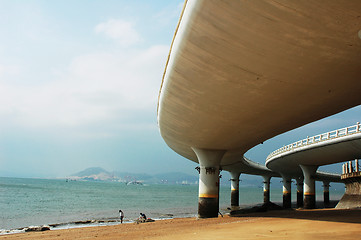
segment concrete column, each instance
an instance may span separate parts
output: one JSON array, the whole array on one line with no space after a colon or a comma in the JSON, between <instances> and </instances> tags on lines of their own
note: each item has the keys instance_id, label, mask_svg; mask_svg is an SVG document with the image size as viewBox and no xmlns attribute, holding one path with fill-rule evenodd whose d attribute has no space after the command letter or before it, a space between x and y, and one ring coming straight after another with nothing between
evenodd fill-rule
<instances>
[{"instance_id":1,"label":"concrete column","mask_svg":"<svg viewBox=\"0 0 361 240\"><path fill-rule=\"evenodd\" d=\"M315 183L314 174L315 174L318 167L319 166L300 165L304 175L304 208L307 209L314 209L316 206L315 187Z\"/></svg>"},{"instance_id":2,"label":"concrete column","mask_svg":"<svg viewBox=\"0 0 361 240\"><path fill-rule=\"evenodd\" d=\"M329 193L329 186L330 188L329 182L324 181L323 184L324 202L324 206L326 206L324 207L329 206L330 202Z\"/></svg>"},{"instance_id":3,"label":"concrete column","mask_svg":"<svg viewBox=\"0 0 361 240\"><path fill-rule=\"evenodd\" d=\"M219 207L219 182L220 162L222 158L226 151L220 150L209 150L196 148L192 148L197 156L200 165L199 172L199 190L198 213L198 218L207 218L218 217Z\"/></svg>"},{"instance_id":4,"label":"concrete column","mask_svg":"<svg viewBox=\"0 0 361 240\"><path fill-rule=\"evenodd\" d=\"M283 207L286 208L291 208L291 182L292 182L290 177L286 176L282 176L283 180Z\"/></svg>"},{"instance_id":5,"label":"concrete column","mask_svg":"<svg viewBox=\"0 0 361 240\"><path fill-rule=\"evenodd\" d=\"M344 165L345 167L345 173L348 174L349 173L349 169L347 161Z\"/></svg>"},{"instance_id":6,"label":"concrete column","mask_svg":"<svg viewBox=\"0 0 361 240\"><path fill-rule=\"evenodd\" d=\"M349 168L348 173L352 173L353 171L352 161L349 161Z\"/></svg>"},{"instance_id":7,"label":"concrete column","mask_svg":"<svg viewBox=\"0 0 361 240\"><path fill-rule=\"evenodd\" d=\"M263 187L264 193L264 203L269 203L270 201L270 181L271 177L269 176L263 176L264 180L264 189Z\"/></svg>"},{"instance_id":8,"label":"concrete column","mask_svg":"<svg viewBox=\"0 0 361 240\"><path fill-rule=\"evenodd\" d=\"M297 183L296 182L297 186L297 208L299 208L303 207L303 184L304 184L303 182L303 178L298 178L296 179Z\"/></svg>"},{"instance_id":9,"label":"concrete column","mask_svg":"<svg viewBox=\"0 0 361 240\"><path fill-rule=\"evenodd\" d=\"M231 176L231 180L230 178L231 184L231 209L234 210L238 209L239 207L239 178L241 173L239 172L230 172Z\"/></svg>"},{"instance_id":10,"label":"concrete column","mask_svg":"<svg viewBox=\"0 0 361 240\"><path fill-rule=\"evenodd\" d=\"M355 159L355 172L359 172L359 164L358 159Z\"/></svg>"}]
</instances>

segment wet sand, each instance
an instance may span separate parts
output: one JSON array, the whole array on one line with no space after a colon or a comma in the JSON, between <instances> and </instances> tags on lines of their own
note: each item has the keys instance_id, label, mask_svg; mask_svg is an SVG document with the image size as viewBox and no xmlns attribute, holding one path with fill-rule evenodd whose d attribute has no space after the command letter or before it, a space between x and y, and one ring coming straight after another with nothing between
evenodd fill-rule
<instances>
[{"instance_id":1,"label":"wet sand","mask_svg":"<svg viewBox=\"0 0 361 240\"><path fill-rule=\"evenodd\" d=\"M285 210L257 213L243 214L236 217L227 216L210 219L205 219L185 218L166 220L160 220L155 222L138 224L134 223L111 226L90 227L61 230L54 230L42 232L34 232L0 236L0 240L7 239L41 239L43 240L64 239L171 239L175 240L182 239L331 239L359 239L361 236L361 209L355 210L317 209L319 210Z\"/></svg>"}]
</instances>

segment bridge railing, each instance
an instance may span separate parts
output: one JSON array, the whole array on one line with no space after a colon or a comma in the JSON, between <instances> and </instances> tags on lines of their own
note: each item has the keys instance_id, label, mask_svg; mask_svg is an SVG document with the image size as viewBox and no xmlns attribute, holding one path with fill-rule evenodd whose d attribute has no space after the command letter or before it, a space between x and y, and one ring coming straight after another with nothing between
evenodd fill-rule
<instances>
[{"instance_id":1,"label":"bridge railing","mask_svg":"<svg viewBox=\"0 0 361 240\"><path fill-rule=\"evenodd\" d=\"M342 165L342 170L341 179L345 179L354 177L358 177L361 176L360 168L360 164L358 159L355 159L355 165L352 164L352 161L347 162Z\"/></svg>"},{"instance_id":2,"label":"bridge railing","mask_svg":"<svg viewBox=\"0 0 361 240\"><path fill-rule=\"evenodd\" d=\"M358 122L354 125L347 127L335 130L325 133L306 138L290 144L276 150L272 152L268 155L267 160L279 154L301 147L333 139L341 137L350 135L361 132L361 127L360 122Z\"/></svg>"}]
</instances>

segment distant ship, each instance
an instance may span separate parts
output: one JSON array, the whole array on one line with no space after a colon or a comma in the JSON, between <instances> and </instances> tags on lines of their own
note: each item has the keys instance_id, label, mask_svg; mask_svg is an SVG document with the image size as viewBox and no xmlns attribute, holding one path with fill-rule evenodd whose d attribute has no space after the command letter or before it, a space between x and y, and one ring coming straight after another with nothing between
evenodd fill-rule
<instances>
[{"instance_id":1,"label":"distant ship","mask_svg":"<svg viewBox=\"0 0 361 240\"><path fill-rule=\"evenodd\" d=\"M143 183L139 181L133 180L135 181L131 181L124 183L127 185L143 185Z\"/></svg>"},{"instance_id":2,"label":"distant ship","mask_svg":"<svg viewBox=\"0 0 361 240\"><path fill-rule=\"evenodd\" d=\"M182 185L191 185L187 182L189 181L182 181Z\"/></svg>"}]
</instances>

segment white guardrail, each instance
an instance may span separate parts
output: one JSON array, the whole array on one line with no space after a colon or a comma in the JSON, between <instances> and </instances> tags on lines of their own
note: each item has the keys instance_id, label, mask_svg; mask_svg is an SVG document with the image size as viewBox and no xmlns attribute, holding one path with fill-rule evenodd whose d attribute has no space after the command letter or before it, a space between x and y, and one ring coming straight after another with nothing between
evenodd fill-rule
<instances>
[{"instance_id":1,"label":"white guardrail","mask_svg":"<svg viewBox=\"0 0 361 240\"><path fill-rule=\"evenodd\" d=\"M325 133L313 136L314 137L307 137L307 138L290 144L276 150L270 153L267 158L266 161L271 158L282 153L305 146L325 141L333 139L340 137L346 136L361 132L361 127L360 122L358 122L354 125L347 127L335 130Z\"/></svg>"}]
</instances>

